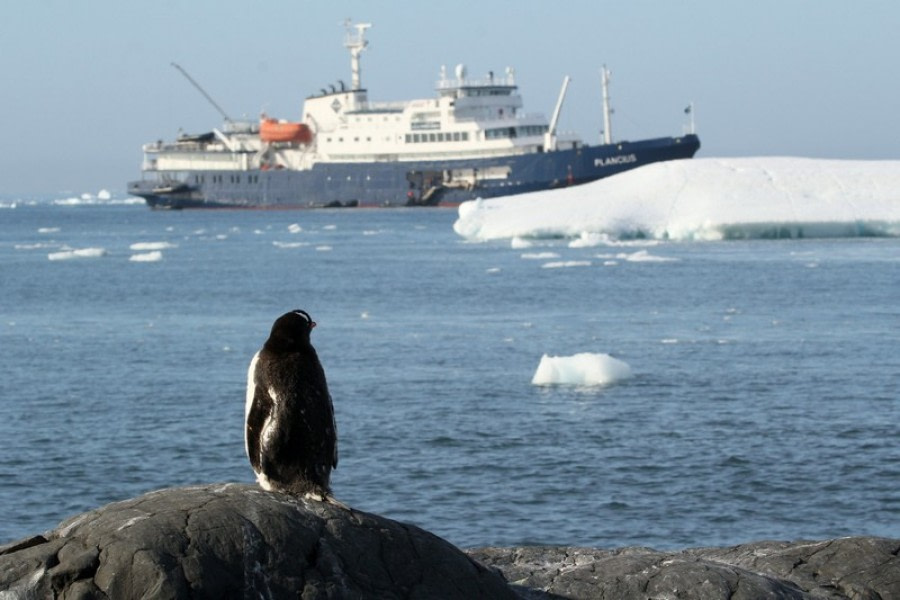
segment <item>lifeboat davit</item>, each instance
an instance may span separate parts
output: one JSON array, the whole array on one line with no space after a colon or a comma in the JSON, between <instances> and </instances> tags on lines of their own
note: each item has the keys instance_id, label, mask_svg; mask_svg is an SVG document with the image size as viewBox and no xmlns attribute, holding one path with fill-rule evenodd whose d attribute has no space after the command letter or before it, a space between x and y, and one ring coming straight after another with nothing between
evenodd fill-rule
<instances>
[{"instance_id":1,"label":"lifeboat davit","mask_svg":"<svg viewBox=\"0 0 900 600\"><path fill-rule=\"evenodd\" d=\"M260 125L260 137L263 142L294 142L304 144L309 144L312 140L312 132L306 124L293 122L280 121L270 118L262 118Z\"/></svg>"}]
</instances>

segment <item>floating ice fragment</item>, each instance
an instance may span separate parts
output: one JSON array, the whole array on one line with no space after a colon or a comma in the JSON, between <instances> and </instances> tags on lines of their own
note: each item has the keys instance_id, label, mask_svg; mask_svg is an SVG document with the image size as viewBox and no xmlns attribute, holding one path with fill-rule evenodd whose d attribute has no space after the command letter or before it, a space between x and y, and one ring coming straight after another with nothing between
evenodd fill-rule
<instances>
[{"instance_id":1,"label":"floating ice fragment","mask_svg":"<svg viewBox=\"0 0 900 600\"><path fill-rule=\"evenodd\" d=\"M130 245L129 249L136 251L144 251L161 250L174 248L178 245L168 242L138 242Z\"/></svg>"},{"instance_id":2,"label":"floating ice fragment","mask_svg":"<svg viewBox=\"0 0 900 600\"><path fill-rule=\"evenodd\" d=\"M44 234L51 233L56 233L60 231L60 227L42 227L38 229L38 233Z\"/></svg>"},{"instance_id":3,"label":"floating ice fragment","mask_svg":"<svg viewBox=\"0 0 900 600\"><path fill-rule=\"evenodd\" d=\"M553 252L534 252L532 253L523 253L521 256L522 259L539 260L545 260L559 258L560 254Z\"/></svg>"},{"instance_id":4,"label":"floating ice fragment","mask_svg":"<svg viewBox=\"0 0 900 600\"><path fill-rule=\"evenodd\" d=\"M556 261L548 262L542 265L542 268L546 269L557 268L567 268L576 267L591 266L591 261L583 260L572 260L568 261Z\"/></svg>"},{"instance_id":5,"label":"floating ice fragment","mask_svg":"<svg viewBox=\"0 0 900 600\"><path fill-rule=\"evenodd\" d=\"M631 262L676 262L680 259L675 258L659 256L649 254L646 250L640 250L633 253L621 253L616 255L617 258Z\"/></svg>"},{"instance_id":6,"label":"floating ice fragment","mask_svg":"<svg viewBox=\"0 0 900 600\"><path fill-rule=\"evenodd\" d=\"M129 259L132 262L157 262L162 260L162 254L160 250L155 250L150 252L137 254L132 255Z\"/></svg>"},{"instance_id":7,"label":"floating ice fragment","mask_svg":"<svg viewBox=\"0 0 900 600\"><path fill-rule=\"evenodd\" d=\"M273 241L272 244L276 247L285 249L290 248L294 248L303 247L311 244L308 242L289 242Z\"/></svg>"},{"instance_id":8,"label":"floating ice fragment","mask_svg":"<svg viewBox=\"0 0 900 600\"><path fill-rule=\"evenodd\" d=\"M531 241L518 236L516 236L511 239L511 249L523 249L532 247L535 244Z\"/></svg>"},{"instance_id":9,"label":"floating ice fragment","mask_svg":"<svg viewBox=\"0 0 900 600\"><path fill-rule=\"evenodd\" d=\"M551 385L556 384L565 385L588 386L604 385L629 378L632 374L630 366L626 363L603 353L580 353L572 356L555 356L543 355L532 380L532 385Z\"/></svg>"},{"instance_id":10,"label":"floating ice fragment","mask_svg":"<svg viewBox=\"0 0 900 600\"><path fill-rule=\"evenodd\" d=\"M595 233L583 231L577 239L571 241L568 245L571 248L580 248L593 247L601 245L605 245L609 243L609 237L607 234L599 233Z\"/></svg>"},{"instance_id":11,"label":"floating ice fragment","mask_svg":"<svg viewBox=\"0 0 900 600\"><path fill-rule=\"evenodd\" d=\"M298 224L295 223L288 226L288 231L293 234L299 233L303 231L303 228Z\"/></svg>"},{"instance_id":12,"label":"floating ice fragment","mask_svg":"<svg viewBox=\"0 0 900 600\"><path fill-rule=\"evenodd\" d=\"M325 252L333 250L332 246L326 245L320 245L315 248L316 251Z\"/></svg>"},{"instance_id":13,"label":"floating ice fragment","mask_svg":"<svg viewBox=\"0 0 900 600\"><path fill-rule=\"evenodd\" d=\"M97 198L101 200L110 200L111 198L111 194L108 190L104 189L102 189L97 193Z\"/></svg>"},{"instance_id":14,"label":"floating ice fragment","mask_svg":"<svg viewBox=\"0 0 900 600\"><path fill-rule=\"evenodd\" d=\"M106 250L103 248L86 248L80 249L65 250L48 254L48 259L52 261L67 260L77 258L98 258L106 255Z\"/></svg>"}]
</instances>

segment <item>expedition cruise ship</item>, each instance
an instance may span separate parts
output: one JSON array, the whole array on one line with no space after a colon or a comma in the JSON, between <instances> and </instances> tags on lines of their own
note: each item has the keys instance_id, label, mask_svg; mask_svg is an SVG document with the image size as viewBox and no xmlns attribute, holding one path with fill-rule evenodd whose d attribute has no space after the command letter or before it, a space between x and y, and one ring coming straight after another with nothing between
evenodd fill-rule
<instances>
[{"instance_id":1,"label":"expedition cruise ship","mask_svg":"<svg viewBox=\"0 0 900 600\"><path fill-rule=\"evenodd\" d=\"M370 24L348 25L344 46L350 50L352 77L349 88L342 82L306 99L300 122L281 121L262 115L258 122L232 121L188 74L175 65L225 117L223 128L197 135L181 135L173 142L155 142L143 145L142 179L128 183L128 193L144 198L151 208L281 208L415 206L456 205L467 200L511 195L589 182L650 163L692 157L701 145L695 133L630 142L611 140L608 94L608 71L603 70L604 143L587 145L576 136L556 131L569 79L565 77L552 118L525 113L512 68L502 74L470 79L461 64L450 74L442 67L435 98L397 102L371 102L360 81L360 54L366 47L365 33Z\"/></svg>"}]
</instances>

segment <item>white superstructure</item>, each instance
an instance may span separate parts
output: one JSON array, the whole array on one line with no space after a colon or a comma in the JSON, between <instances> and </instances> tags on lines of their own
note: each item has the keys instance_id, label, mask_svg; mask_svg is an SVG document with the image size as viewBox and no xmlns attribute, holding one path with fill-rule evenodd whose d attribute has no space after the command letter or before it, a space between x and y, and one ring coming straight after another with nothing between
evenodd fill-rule
<instances>
[{"instance_id":1,"label":"white superstructure","mask_svg":"<svg viewBox=\"0 0 900 600\"><path fill-rule=\"evenodd\" d=\"M557 135L543 115L524 113L513 70L508 67L501 76L491 72L480 78L468 78L464 65L458 65L451 76L442 66L434 98L396 102L371 102L361 82L360 54L366 47L365 33L371 24L349 25L345 45L351 53L352 86L348 89L342 84L305 99L300 123L281 123L286 127L304 127L309 134L306 138L280 141L267 140L257 124L226 122L226 127L203 136L183 137L173 143L158 142L144 145L144 171L248 170L271 169L308 170L317 162L358 163L484 158L532 153L576 147L581 143L578 137Z\"/></svg>"}]
</instances>

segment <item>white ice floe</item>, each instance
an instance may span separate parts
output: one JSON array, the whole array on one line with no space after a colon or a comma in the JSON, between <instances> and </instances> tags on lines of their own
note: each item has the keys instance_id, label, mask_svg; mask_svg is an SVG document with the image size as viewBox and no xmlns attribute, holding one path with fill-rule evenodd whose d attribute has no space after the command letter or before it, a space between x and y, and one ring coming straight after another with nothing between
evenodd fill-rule
<instances>
[{"instance_id":1,"label":"white ice floe","mask_svg":"<svg viewBox=\"0 0 900 600\"><path fill-rule=\"evenodd\" d=\"M146 200L136 197L114 198L110 191L102 188L96 195L91 193L83 193L78 196L74 196L59 198L52 200L52 204L59 206L87 206L104 204L117 205L122 205L143 204Z\"/></svg>"},{"instance_id":2,"label":"white ice floe","mask_svg":"<svg viewBox=\"0 0 900 600\"><path fill-rule=\"evenodd\" d=\"M276 247L284 249L292 248L296 248L301 247L308 246L311 244L308 242L289 242L273 241L272 244Z\"/></svg>"},{"instance_id":3,"label":"white ice floe","mask_svg":"<svg viewBox=\"0 0 900 600\"><path fill-rule=\"evenodd\" d=\"M81 249L73 249L54 252L48 254L48 259L52 261L66 260L78 258L98 258L106 255L107 251L103 248L85 248Z\"/></svg>"},{"instance_id":4,"label":"white ice floe","mask_svg":"<svg viewBox=\"0 0 900 600\"><path fill-rule=\"evenodd\" d=\"M533 241L516 236L511 239L511 249L523 249L532 247L535 243Z\"/></svg>"},{"instance_id":5,"label":"white ice floe","mask_svg":"<svg viewBox=\"0 0 900 600\"><path fill-rule=\"evenodd\" d=\"M548 252L543 252L523 253L521 256L522 259L533 260L546 260L558 258L561 256L557 253L553 252L546 251Z\"/></svg>"},{"instance_id":6,"label":"white ice floe","mask_svg":"<svg viewBox=\"0 0 900 600\"><path fill-rule=\"evenodd\" d=\"M298 224L295 223L288 226L288 231L293 234L299 233L303 231L303 227Z\"/></svg>"},{"instance_id":7,"label":"white ice floe","mask_svg":"<svg viewBox=\"0 0 900 600\"><path fill-rule=\"evenodd\" d=\"M630 366L625 362L603 353L580 353L572 356L555 356L543 355L532 379L532 385L567 385L586 386L605 385L631 377L632 373Z\"/></svg>"},{"instance_id":8,"label":"white ice floe","mask_svg":"<svg viewBox=\"0 0 900 600\"><path fill-rule=\"evenodd\" d=\"M162 250L176 248L178 245L170 242L140 242L131 244L129 248L135 251L147 251Z\"/></svg>"},{"instance_id":9,"label":"white ice floe","mask_svg":"<svg viewBox=\"0 0 900 600\"><path fill-rule=\"evenodd\" d=\"M674 262L680 260L676 258L654 255L650 254L647 250L640 250L632 253L619 253L615 255L615 258L631 262Z\"/></svg>"},{"instance_id":10,"label":"white ice floe","mask_svg":"<svg viewBox=\"0 0 900 600\"><path fill-rule=\"evenodd\" d=\"M542 268L547 269L562 268L583 267L587 267L591 266L592 262L587 260L570 260L568 261L553 261L542 264Z\"/></svg>"},{"instance_id":11,"label":"white ice floe","mask_svg":"<svg viewBox=\"0 0 900 600\"><path fill-rule=\"evenodd\" d=\"M900 236L900 161L870 161L826 160L781 157L715 158L670 161L652 164L589 184L510 197L464 202L453 230L469 240L570 237L582 246L603 242L604 235L614 238L647 238L680 240L785 237L843 237L865 235Z\"/></svg>"},{"instance_id":12,"label":"white ice floe","mask_svg":"<svg viewBox=\"0 0 900 600\"><path fill-rule=\"evenodd\" d=\"M156 262L161 261L163 257L162 252L158 250L155 250L150 252L135 254L128 259L133 262Z\"/></svg>"},{"instance_id":13,"label":"white ice floe","mask_svg":"<svg viewBox=\"0 0 900 600\"><path fill-rule=\"evenodd\" d=\"M38 233L45 234L52 233L56 233L60 231L60 227L42 227L38 229Z\"/></svg>"}]
</instances>

